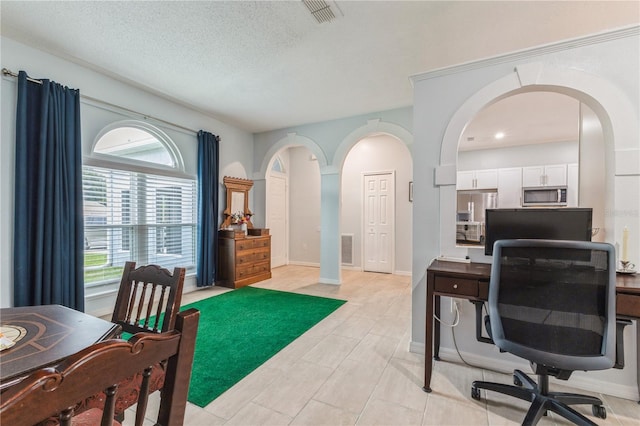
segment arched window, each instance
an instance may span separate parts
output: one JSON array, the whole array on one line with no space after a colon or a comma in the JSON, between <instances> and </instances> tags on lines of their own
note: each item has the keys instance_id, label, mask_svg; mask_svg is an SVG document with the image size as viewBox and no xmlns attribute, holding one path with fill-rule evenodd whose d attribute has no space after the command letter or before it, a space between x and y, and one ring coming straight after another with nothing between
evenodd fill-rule
<instances>
[{"instance_id":1,"label":"arched window","mask_svg":"<svg viewBox=\"0 0 640 426\"><path fill-rule=\"evenodd\" d=\"M282 162L280 158L281 157L276 157L274 160L271 170L276 172L283 173L285 172Z\"/></svg>"},{"instance_id":2,"label":"arched window","mask_svg":"<svg viewBox=\"0 0 640 426\"><path fill-rule=\"evenodd\" d=\"M85 220L85 285L90 286L120 280L123 264L130 259L140 264L157 264L169 269L178 266L189 268L195 267L196 180L184 174L182 160L175 145L165 133L145 123L129 121L112 124L104 129L97 137L90 154L85 157L83 171L84 216Z\"/></svg>"}]
</instances>

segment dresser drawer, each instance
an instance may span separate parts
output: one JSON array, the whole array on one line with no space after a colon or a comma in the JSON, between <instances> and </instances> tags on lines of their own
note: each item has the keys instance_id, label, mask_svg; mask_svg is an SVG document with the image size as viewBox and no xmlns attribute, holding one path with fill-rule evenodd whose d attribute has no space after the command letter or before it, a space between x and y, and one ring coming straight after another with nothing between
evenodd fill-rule
<instances>
[{"instance_id":1,"label":"dresser drawer","mask_svg":"<svg viewBox=\"0 0 640 426\"><path fill-rule=\"evenodd\" d=\"M253 254L254 261L257 262L268 260L270 260L271 255L270 254L270 250L267 248L259 248L261 249L256 249Z\"/></svg>"},{"instance_id":2,"label":"dresser drawer","mask_svg":"<svg viewBox=\"0 0 640 426\"><path fill-rule=\"evenodd\" d=\"M253 240L253 247L256 248L263 248L270 247L270 238L268 237L264 238L261 238Z\"/></svg>"},{"instance_id":3,"label":"dresser drawer","mask_svg":"<svg viewBox=\"0 0 640 426\"><path fill-rule=\"evenodd\" d=\"M238 252L236 256L236 265L237 267L242 266L248 264L252 264L255 260L255 253L251 250L246 250L244 251Z\"/></svg>"},{"instance_id":4,"label":"dresser drawer","mask_svg":"<svg viewBox=\"0 0 640 426\"><path fill-rule=\"evenodd\" d=\"M254 275L253 271L254 265L250 264L247 264L243 266L239 266L236 268L235 279L236 281L244 279L250 277Z\"/></svg>"},{"instance_id":5,"label":"dresser drawer","mask_svg":"<svg viewBox=\"0 0 640 426\"><path fill-rule=\"evenodd\" d=\"M254 264L253 269L253 273L256 274L262 274L266 273L270 271L270 262L262 262Z\"/></svg>"},{"instance_id":6,"label":"dresser drawer","mask_svg":"<svg viewBox=\"0 0 640 426\"><path fill-rule=\"evenodd\" d=\"M479 284L477 280L458 278L435 276L434 288L436 292L463 296L478 297L478 292Z\"/></svg>"},{"instance_id":7,"label":"dresser drawer","mask_svg":"<svg viewBox=\"0 0 640 426\"><path fill-rule=\"evenodd\" d=\"M244 239L240 240L237 240L235 245L236 253L243 252L241 251L249 250L253 248L253 241L248 239Z\"/></svg>"},{"instance_id":8,"label":"dresser drawer","mask_svg":"<svg viewBox=\"0 0 640 426\"><path fill-rule=\"evenodd\" d=\"M266 261L259 261L259 262L237 266L236 271L236 280L246 279L253 276L270 272L270 262Z\"/></svg>"},{"instance_id":9,"label":"dresser drawer","mask_svg":"<svg viewBox=\"0 0 640 426\"><path fill-rule=\"evenodd\" d=\"M236 252L239 253L246 250L269 248L270 246L270 238L249 238L236 241Z\"/></svg>"},{"instance_id":10,"label":"dresser drawer","mask_svg":"<svg viewBox=\"0 0 640 426\"><path fill-rule=\"evenodd\" d=\"M268 248L259 248L257 249L251 249L243 251L237 253L236 265L241 266L241 265L250 264L257 262L264 261L270 259L270 252Z\"/></svg>"}]
</instances>

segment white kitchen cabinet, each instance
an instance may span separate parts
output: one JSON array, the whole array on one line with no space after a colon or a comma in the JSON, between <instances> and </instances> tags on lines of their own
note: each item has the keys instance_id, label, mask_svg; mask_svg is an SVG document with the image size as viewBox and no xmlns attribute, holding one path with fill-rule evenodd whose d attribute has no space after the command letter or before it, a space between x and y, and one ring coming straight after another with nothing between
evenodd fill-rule
<instances>
[{"instance_id":1,"label":"white kitchen cabinet","mask_svg":"<svg viewBox=\"0 0 640 426\"><path fill-rule=\"evenodd\" d=\"M485 169L483 170L461 171L457 172L457 179L456 188L459 190L488 189L496 189L498 184L498 178L497 169Z\"/></svg>"},{"instance_id":2,"label":"white kitchen cabinet","mask_svg":"<svg viewBox=\"0 0 640 426\"><path fill-rule=\"evenodd\" d=\"M456 189L461 190L474 189L475 177L475 171L458 171L457 174Z\"/></svg>"},{"instance_id":3,"label":"white kitchen cabinet","mask_svg":"<svg viewBox=\"0 0 640 426\"><path fill-rule=\"evenodd\" d=\"M502 168L498 169L498 184L497 188L498 208L518 208L522 206L521 202L522 192L522 167L516 167L514 168Z\"/></svg>"},{"instance_id":4,"label":"white kitchen cabinet","mask_svg":"<svg viewBox=\"0 0 640 426\"><path fill-rule=\"evenodd\" d=\"M563 186L567 185L567 164L556 164L554 165L535 166L523 167L522 170L522 187Z\"/></svg>"}]
</instances>

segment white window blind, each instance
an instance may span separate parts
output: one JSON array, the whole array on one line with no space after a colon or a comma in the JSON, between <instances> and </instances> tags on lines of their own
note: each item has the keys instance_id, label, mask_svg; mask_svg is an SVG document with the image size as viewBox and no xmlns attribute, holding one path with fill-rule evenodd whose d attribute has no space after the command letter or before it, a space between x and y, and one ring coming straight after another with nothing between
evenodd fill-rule
<instances>
[{"instance_id":1,"label":"white window blind","mask_svg":"<svg viewBox=\"0 0 640 426\"><path fill-rule=\"evenodd\" d=\"M196 180L131 171L83 166L83 179L85 231L85 286L119 280L125 262L129 260L136 261L138 265L157 264L171 270L177 266L191 269L195 268L196 214Z\"/></svg>"}]
</instances>

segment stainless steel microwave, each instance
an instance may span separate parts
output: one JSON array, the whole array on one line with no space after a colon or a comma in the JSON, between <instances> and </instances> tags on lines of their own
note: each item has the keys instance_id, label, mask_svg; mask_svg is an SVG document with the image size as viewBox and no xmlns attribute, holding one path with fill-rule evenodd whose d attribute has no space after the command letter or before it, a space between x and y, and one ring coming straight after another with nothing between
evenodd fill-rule
<instances>
[{"instance_id":1,"label":"stainless steel microwave","mask_svg":"<svg viewBox=\"0 0 640 426\"><path fill-rule=\"evenodd\" d=\"M567 186L558 186L556 187L523 187L522 205L523 207L544 206L567 206Z\"/></svg>"}]
</instances>

